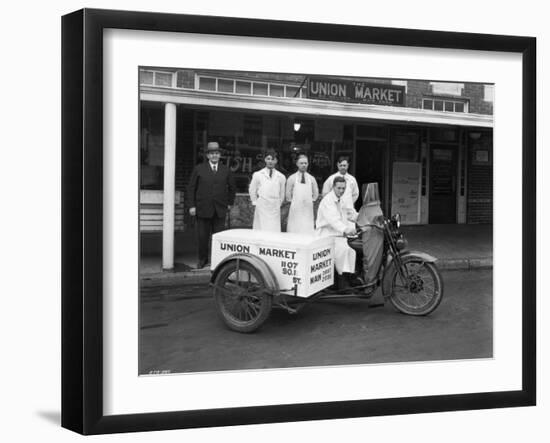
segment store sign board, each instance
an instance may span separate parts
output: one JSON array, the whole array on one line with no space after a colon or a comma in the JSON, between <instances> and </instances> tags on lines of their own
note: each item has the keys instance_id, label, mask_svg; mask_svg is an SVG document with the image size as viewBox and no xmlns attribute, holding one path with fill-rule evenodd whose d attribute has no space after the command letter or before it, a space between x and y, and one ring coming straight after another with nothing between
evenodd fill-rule
<instances>
[{"instance_id":1,"label":"store sign board","mask_svg":"<svg viewBox=\"0 0 550 443\"><path fill-rule=\"evenodd\" d=\"M324 77L308 77L307 97L311 99L338 101L356 103L401 106L405 106L405 86L398 85L339 79Z\"/></svg>"}]
</instances>

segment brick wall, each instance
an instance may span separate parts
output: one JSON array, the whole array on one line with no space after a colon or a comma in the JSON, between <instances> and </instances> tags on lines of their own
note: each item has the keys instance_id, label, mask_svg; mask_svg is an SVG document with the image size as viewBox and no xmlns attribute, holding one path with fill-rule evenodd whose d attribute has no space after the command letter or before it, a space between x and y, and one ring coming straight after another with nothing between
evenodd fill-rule
<instances>
[{"instance_id":1,"label":"brick wall","mask_svg":"<svg viewBox=\"0 0 550 443\"><path fill-rule=\"evenodd\" d=\"M473 140L469 139L468 159L468 182L467 205L467 223L471 224L492 223L493 219L493 176L492 153L492 133L482 133L482 137L478 140ZM480 149L487 149L489 152L489 162L486 164L476 164L475 159L475 152Z\"/></svg>"},{"instance_id":2,"label":"brick wall","mask_svg":"<svg viewBox=\"0 0 550 443\"><path fill-rule=\"evenodd\" d=\"M485 114L492 115L493 113L493 103L488 101L484 101L484 85L478 84L469 83L465 83L463 93L463 97L468 98L470 103L469 113Z\"/></svg>"},{"instance_id":3,"label":"brick wall","mask_svg":"<svg viewBox=\"0 0 550 443\"><path fill-rule=\"evenodd\" d=\"M408 80L407 87L406 102L405 106L415 108L422 108L422 99L425 94L429 94L431 92L431 88L429 82L420 80Z\"/></svg>"},{"instance_id":4,"label":"brick wall","mask_svg":"<svg viewBox=\"0 0 550 443\"><path fill-rule=\"evenodd\" d=\"M232 78L233 77L253 80L270 81L294 84L301 84L307 76L299 74L271 73L236 71L209 70L199 72L206 75ZM464 83L464 88L461 98L469 100L470 106L469 112L473 113L493 115L493 103L484 100L484 87L482 84L470 83ZM408 80L405 106L413 108L422 108L422 99L425 95L432 96L432 88L429 80ZM194 81L197 71L189 69L187 70L179 70L177 73L177 87L194 88ZM347 77L350 79L360 80L385 84L390 84L392 79L355 77ZM450 99L455 96L449 96Z\"/></svg>"}]
</instances>

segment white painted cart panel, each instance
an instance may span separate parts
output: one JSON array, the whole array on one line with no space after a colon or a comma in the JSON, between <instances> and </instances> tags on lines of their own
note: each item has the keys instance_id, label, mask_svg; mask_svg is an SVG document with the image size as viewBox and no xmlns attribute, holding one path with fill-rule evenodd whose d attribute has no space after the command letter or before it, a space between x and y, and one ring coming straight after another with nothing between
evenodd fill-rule
<instances>
[{"instance_id":1,"label":"white painted cart panel","mask_svg":"<svg viewBox=\"0 0 550 443\"><path fill-rule=\"evenodd\" d=\"M320 237L289 233L278 233L248 229L232 229L213 234L212 244L211 269L215 269L222 260L231 255L238 253L248 253L258 257L267 263L277 280L282 293L293 294L293 289L296 284L298 297L308 297L333 284L334 278L334 239L330 237Z\"/></svg>"}]
</instances>

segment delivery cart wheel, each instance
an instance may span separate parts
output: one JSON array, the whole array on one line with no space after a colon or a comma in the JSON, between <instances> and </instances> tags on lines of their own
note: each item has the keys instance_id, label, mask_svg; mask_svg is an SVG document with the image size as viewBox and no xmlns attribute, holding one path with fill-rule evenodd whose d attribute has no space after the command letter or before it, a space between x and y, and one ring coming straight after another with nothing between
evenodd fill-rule
<instances>
[{"instance_id":1,"label":"delivery cart wheel","mask_svg":"<svg viewBox=\"0 0 550 443\"><path fill-rule=\"evenodd\" d=\"M443 295L443 281L436 266L432 263L424 261L423 258L412 255L407 257L403 258L403 270L408 277L404 281L395 267L391 275L391 292L390 301L397 310L405 314L418 316L427 315L436 309L440 303Z\"/></svg>"},{"instance_id":2,"label":"delivery cart wheel","mask_svg":"<svg viewBox=\"0 0 550 443\"><path fill-rule=\"evenodd\" d=\"M261 271L248 262L241 260L234 260L225 264L217 274L214 284L214 295L220 317L230 329L240 332L252 332L259 328L269 316L272 306L272 296Z\"/></svg>"}]
</instances>

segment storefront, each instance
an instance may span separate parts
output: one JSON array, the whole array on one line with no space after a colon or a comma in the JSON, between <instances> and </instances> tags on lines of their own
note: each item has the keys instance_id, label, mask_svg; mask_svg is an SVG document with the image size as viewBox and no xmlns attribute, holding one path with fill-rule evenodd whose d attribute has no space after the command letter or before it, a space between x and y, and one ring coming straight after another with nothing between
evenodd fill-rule
<instances>
[{"instance_id":1,"label":"storefront","mask_svg":"<svg viewBox=\"0 0 550 443\"><path fill-rule=\"evenodd\" d=\"M385 213L402 213L404 222L410 224L445 223L492 223L492 101L490 85L470 84L437 84L426 81L394 81L382 79L338 79L292 75L179 70L142 69L140 82L141 156L141 232L163 232L165 195L168 168L171 172L174 190L167 202L175 207L173 229L177 232L185 232L190 222L185 210L185 191L193 166L203 160L203 149L208 141L218 141L222 149L222 160L234 173L238 189L237 201L228 220L231 227L251 227L252 209L247 192L249 180L253 172L263 167L263 153L270 147L280 152L279 169L286 175L293 174L296 152L306 152L310 159L310 171L321 186L325 179L336 170L336 159L343 155L350 159L350 170L360 185L375 181L379 183Z\"/></svg>"}]
</instances>

